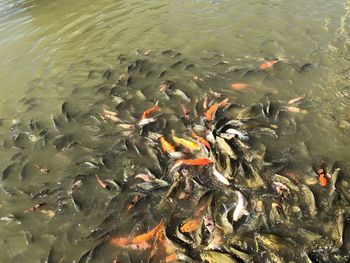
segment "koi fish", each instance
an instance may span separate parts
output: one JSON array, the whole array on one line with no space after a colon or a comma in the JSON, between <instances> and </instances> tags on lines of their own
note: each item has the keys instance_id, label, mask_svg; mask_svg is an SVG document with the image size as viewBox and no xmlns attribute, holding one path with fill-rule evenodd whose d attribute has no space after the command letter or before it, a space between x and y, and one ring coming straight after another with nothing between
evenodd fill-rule
<instances>
[{"instance_id":1,"label":"koi fish","mask_svg":"<svg viewBox=\"0 0 350 263\"><path fill-rule=\"evenodd\" d=\"M297 107L293 106L288 106L287 109L289 112L298 113L302 113L304 114L308 112L305 110L303 110Z\"/></svg>"},{"instance_id":2,"label":"koi fish","mask_svg":"<svg viewBox=\"0 0 350 263\"><path fill-rule=\"evenodd\" d=\"M165 260L166 263L173 262L173 261L177 261L179 259L177 255L175 254L177 253L173 253L169 255L168 255Z\"/></svg>"},{"instance_id":3,"label":"koi fish","mask_svg":"<svg viewBox=\"0 0 350 263\"><path fill-rule=\"evenodd\" d=\"M24 210L25 213L34 211L39 209L43 206L46 205L46 202L42 202L42 203L35 204L34 206L28 209Z\"/></svg>"},{"instance_id":4,"label":"koi fish","mask_svg":"<svg viewBox=\"0 0 350 263\"><path fill-rule=\"evenodd\" d=\"M208 158L201 158L197 159L181 159L176 161L175 164L176 165L181 165L198 166L204 166L208 165L212 163L212 160Z\"/></svg>"},{"instance_id":5,"label":"koi fish","mask_svg":"<svg viewBox=\"0 0 350 263\"><path fill-rule=\"evenodd\" d=\"M208 121L212 121L214 116L214 115L218 109L218 108L227 106L229 104L228 102L228 98L225 99L218 103L213 104L206 112L205 115L205 119Z\"/></svg>"},{"instance_id":6,"label":"koi fish","mask_svg":"<svg viewBox=\"0 0 350 263\"><path fill-rule=\"evenodd\" d=\"M288 101L288 103L289 105L294 104L296 104L302 102L306 97L306 95L298 97L297 97Z\"/></svg>"},{"instance_id":7,"label":"koi fish","mask_svg":"<svg viewBox=\"0 0 350 263\"><path fill-rule=\"evenodd\" d=\"M162 219L158 225L149 231L145 233L135 237L131 239L131 242L134 243L141 243L146 242L150 240L155 237L159 232L159 231L164 229L165 225L165 223L163 219Z\"/></svg>"},{"instance_id":8,"label":"koi fish","mask_svg":"<svg viewBox=\"0 0 350 263\"><path fill-rule=\"evenodd\" d=\"M193 76L192 79L196 81L199 81L204 82L204 79L198 76Z\"/></svg>"},{"instance_id":9,"label":"koi fish","mask_svg":"<svg viewBox=\"0 0 350 263\"><path fill-rule=\"evenodd\" d=\"M133 238L123 237L113 238L109 241L112 245L121 247L125 247L133 249L142 249L142 250L150 248L151 246L149 243L149 241L155 238L159 238L165 226L164 220L162 219L158 225L149 231L143 234L137 236Z\"/></svg>"},{"instance_id":10,"label":"koi fish","mask_svg":"<svg viewBox=\"0 0 350 263\"><path fill-rule=\"evenodd\" d=\"M210 144L207 140L202 137L198 135L194 132L192 130L191 135L194 139L195 139L200 143L209 149L211 148Z\"/></svg>"},{"instance_id":11,"label":"koi fish","mask_svg":"<svg viewBox=\"0 0 350 263\"><path fill-rule=\"evenodd\" d=\"M175 152L175 147L167 141L166 141L164 137L163 136L159 138L163 152L167 153L171 153Z\"/></svg>"},{"instance_id":12,"label":"koi fish","mask_svg":"<svg viewBox=\"0 0 350 263\"><path fill-rule=\"evenodd\" d=\"M234 83L230 86L234 89L237 90L244 90L250 87L250 85L245 83Z\"/></svg>"},{"instance_id":13,"label":"koi fish","mask_svg":"<svg viewBox=\"0 0 350 263\"><path fill-rule=\"evenodd\" d=\"M278 62L280 61L278 60L274 60L272 61L268 61L261 64L260 67L261 70L265 70L271 67Z\"/></svg>"},{"instance_id":14,"label":"koi fish","mask_svg":"<svg viewBox=\"0 0 350 263\"><path fill-rule=\"evenodd\" d=\"M180 227L180 231L183 233L190 233L197 230L198 229L200 225L200 220L201 222L200 218L195 218L197 219L193 219L189 221L188 221L185 223Z\"/></svg>"},{"instance_id":15,"label":"koi fish","mask_svg":"<svg viewBox=\"0 0 350 263\"><path fill-rule=\"evenodd\" d=\"M186 148L191 150L194 151L200 150L201 148L196 142L192 142L192 141L177 137L174 135L173 134L173 139L175 143L179 144Z\"/></svg>"},{"instance_id":16,"label":"koi fish","mask_svg":"<svg viewBox=\"0 0 350 263\"><path fill-rule=\"evenodd\" d=\"M148 119L150 114L157 110L158 108L159 110L158 102L159 101L157 101L154 106L147 110L143 112L141 120Z\"/></svg>"},{"instance_id":17,"label":"koi fish","mask_svg":"<svg viewBox=\"0 0 350 263\"><path fill-rule=\"evenodd\" d=\"M328 176L327 178L325 170L321 167L319 167L316 172L317 173L320 185L324 188L327 186L328 182Z\"/></svg>"},{"instance_id":18,"label":"koi fish","mask_svg":"<svg viewBox=\"0 0 350 263\"><path fill-rule=\"evenodd\" d=\"M133 199L128 206L127 211L130 212L136 205L144 196L143 196L139 194L137 194Z\"/></svg>"},{"instance_id":19,"label":"koi fish","mask_svg":"<svg viewBox=\"0 0 350 263\"><path fill-rule=\"evenodd\" d=\"M49 173L49 169L48 168L43 166L43 167L40 166L36 164L32 165L41 172L46 174Z\"/></svg>"},{"instance_id":20,"label":"koi fish","mask_svg":"<svg viewBox=\"0 0 350 263\"><path fill-rule=\"evenodd\" d=\"M187 105L183 103L180 105L182 105L182 109L184 117L189 120L190 118L190 110L188 106L189 105Z\"/></svg>"},{"instance_id":21,"label":"koi fish","mask_svg":"<svg viewBox=\"0 0 350 263\"><path fill-rule=\"evenodd\" d=\"M95 175L98 182L101 187L107 190L110 190L110 186L103 181L98 175Z\"/></svg>"}]
</instances>

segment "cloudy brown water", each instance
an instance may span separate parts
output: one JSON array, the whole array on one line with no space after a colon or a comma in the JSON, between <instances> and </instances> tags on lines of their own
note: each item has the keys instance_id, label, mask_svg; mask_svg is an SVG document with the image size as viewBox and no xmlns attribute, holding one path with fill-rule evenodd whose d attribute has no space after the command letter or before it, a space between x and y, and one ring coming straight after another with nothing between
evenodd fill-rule
<instances>
[{"instance_id":1,"label":"cloudy brown water","mask_svg":"<svg viewBox=\"0 0 350 263\"><path fill-rule=\"evenodd\" d=\"M350 2L344 0L276 1L219 1L87 1L5 1L0 2L0 102L1 116L0 136L2 143L0 165L3 177L0 183L0 262L60 262L78 262L81 256L100 243L86 237L110 214L114 213L111 220L101 227L105 230L115 230L116 236L127 236L131 231L140 234L154 227L161 218L169 218L173 211L156 208L166 190L157 191L135 208L138 212L129 217L125 215L127 205L135 194L133 175L144 171L145 167L160 174L151 157L142 158L133 153L119 154L111 147L120 148L126 136L111 123L100 125L98 112L104 107L114 111L118 102L110 97L110 89L131 62L144 59L148 61L139 74L135 73L132 84L118 95L126 99L136 119L158 99L166 118L171 119L168 130L175 129L179 135L184 134L184 127L173 120L181 115L180 104L185 100L179 96L170 96L169 102L158 89L161 80L174 79L178 88L185 92L189 97L202 99L205 92L210 93L210 89L223 94L232 102L244 105L258 104L266 94L270 99L284 105L291 99L306 94L307 101L304 106L308 114L287 113L288 123L279 137L262 136L261 140L274 157L289 149L293 152L293 161L288 161L289 169L294 169L317 183L309 168L323 159L328 163L339 162L343 171L339 185L348 196L350 164L350 84ZM112 247L106 243L95 249L90 262L112 262L115 255L123 262L148 262L148 252ZM248 74L234 73L235 68L257 69L261 63L277 58L281 60L266 73ZM122 189L103 190L93 176L97 173L104 178L114 179ZM106 162L105 168L91 169L77 163L101 159ZM338 253L343 256L350 247L349 229L345 228L343 245ZM83 186L71 194L70 187L78 175L85 175ZM236 82L250 83L251 90L238 92L229 87ZM23 213L34 204L47 202L42 211ZM203 77L207 83L199 89L191 79L195 75ZM317 201L322 199L323 189L318 185L312 187ZM321 213L313 222L320 226L330 218ZM34 169L34 164L48 167L50 172L46 174ZM62 105L65 101L71 118L62 116ZM284 235L283 227L279 226L269 233ZM25 138L12 141L11 136L22 132ZM73 207L71 195L80 203L81 209ZM52 116L59 121L60 127L56 130L52 124ZM37 134L45 128L49 135L43 139ZM315 227L307 230L320 234L328 233ZM56 138L66 134L69 138L61 144ZM133 132L134 142L142 146L138 139L138 132ZM32 131L29 120L37 121L38 125ZM111 208L108 204L115 195L117 202ZM345 208L345 222L349 221L349 209ZM255 258L255 262L268 260L260 255ZM128 118L128 111L122 111L122 118ZM295 259L287 253L283 260ZM106 79L107 69L111 69L111 76ZM294 243L303 239L297 234ZM165 50L172 50L170 55L164 55ZM155 74L145 77L152 70ZM260 190L256 194L268 194ZM84 257L80 262L89 262ZM165 76L158 77L165 70Z\"/></svg>"}]
</instances>

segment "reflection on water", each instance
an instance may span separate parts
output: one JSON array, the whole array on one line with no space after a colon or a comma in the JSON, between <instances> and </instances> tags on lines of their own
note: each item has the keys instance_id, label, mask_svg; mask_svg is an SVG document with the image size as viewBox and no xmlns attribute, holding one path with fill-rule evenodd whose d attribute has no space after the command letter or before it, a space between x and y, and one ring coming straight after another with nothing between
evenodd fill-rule
<instances>
[{"instance_id":1,"label":"reflection on water","mask_svg":"<svg viewBox=\"0 0 350 263\"><path fill-rule=\"evenodd\" d=\"M253 105L261 113L271 101L273 109L281 113L276 121L271 117L254 120L247 129L252 146L260 155L266 145L265 162L284 159L279 171L293 182L262 177L264 184L256 189L237 179L230 181L247 197L251 216L233 224L236 235L225 237L225 243L235 242L251 228L259 233L248 237L235 248L247 252L258 260L288 258L296 260L293 253L281 254L274 243L282 243L287 250L295 243L310 245L309 239L318 244L304 252L311 258L324 262L331 259L335 262L345 262L349 244L341 240L332 225L345 226L344 241L348 235L347 219L349 215L347 200L350 119L349 110L349 54L348 22L349 3L343 1L226 1L47 1L2 1L0 5L0 36L1 122L0 131L2 143L0 203L0 246L4 252L0 261L9 262L27 261L68 262L75 260L82 262L112 261L115 255L127 262L131 250L131 262L148 258L148 252L109 246L97 238L112 230L114 236L135 236L152 229L163 217L176 225L191 217L193 207L205 190L216 188L212 211L216 224L222 226L223 205L236 205L237 194L216 181L202 182L197 169L189 169L193 173L194 189L190 198L179 190L170 199L169 209L159 208L160 200L167 194L174 179L167 174L174 161L163 154L157 139L149 140L150 135L109 120L103 122L99 114L105 109L118 112L118 117L128 124L135 125L143 112L159 101L161 112L155 114L157 121L151 124L151 132L163 133L170 142L172 129L180 138L188 134L188 126L203 123L195 114L204 115L204 94L218 102L214 94L219 93L234 105L224 113L219 110L218 117L236 118L239 110ZM311 169L321 161L343 170L335 184L340 201L326 201L324 197L333 196L331 181L327 189L322 188ZM279 204L273 182L280 182L288 187L291 198ZM164 182L141 184L133 175L147 173L147 169ZM296 105L308 114L288 112L288 100L305 95L306 100ZM176 88L166 96L159 86L165 80L173 80ZM259 70L259 64L276 59L280 61L267 71ZM231 88L231 83L248 83L250 88L238 91ZM292 223L288 219L298 208L307 211ZM313 211L305 203L310 204L315 194L317 216L311 220ZM189 105L191 121L187 121L182 112L182 105ZM132 213L125 213L138 194L140 200ZM264 213L268 214L265 219L259 217L259 201L263 201ZM102 189L95 175L109 185L110 190ZM45 202L37 211L24 211ZM176 189L187 189L185 179ZM198 253L206 246L202 244L192 251ZM200 157L199 153L187 153L187 157ZM219 255L205 254L207 261ZM291 240L289 231L299 231ZM261 167L255 162L253 167L260 172ZM307 262L305 254L297 260ZM211 169L200 169L204 175ZM332 213L329 204L336 204ZM260 257L257 252L268 251ZM329 175L335 171L327 167ZM194 75L204 80L193 80ZM182 196L189 201L177 200ZM286 224L292 229L282 229ZM330 238L325 241L319 235Z\"/></svg>"}]
</instances>

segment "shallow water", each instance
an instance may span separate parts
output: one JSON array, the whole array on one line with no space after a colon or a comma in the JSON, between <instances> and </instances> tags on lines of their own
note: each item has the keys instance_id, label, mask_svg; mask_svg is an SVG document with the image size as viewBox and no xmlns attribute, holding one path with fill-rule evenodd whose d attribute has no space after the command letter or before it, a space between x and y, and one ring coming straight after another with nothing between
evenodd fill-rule
<instances>
[{"instance_id":1,"label":"shallow water","mask_svg":"<svg viewBox=\"0 0 350 263\"><path fill-rule=\"evenodd\" d=\"M0 166L2 170L14 163L6 179L1 181L0 198L0 218L14 213L20 220L12 222L0 221L0 234L1 262L44 262L52 247L52 262L58 262L62 256L66 262L77 261L83 253L99 243L84 238L109 214L115 211L115 216L105 229L116 229L119 236L129 234L131 223L139 227L134 231L141 233L172 213L153 209L165 192L158 191L148 200L140 204L139 212L131 217L125 216L125 208L135 194L130 186L136 181L130 177L146 167L156 173L161 174L136 131L131 134L141 151L142 158L134 152L116 153L126 136L122 130L109 123L101 125L98 113L105 107L114 111L118 102L111 98L109 93L113 85L132 62L139 60L146 61L141 68L131 69L132 83L117 93L127 101L121 107L121 117L132 123L158 99L168 124L166 131L173 129L180 135L186 130L178 118L182 114L179 106L184 99L173 94L168 101L157 85L164 79L176 80L176 86L192 98L202 99L205 92L210 93L210 89L223 94L232 102L244 105L256 104L267 94L270 99L286 105L288 100L305 94L307 114L287 113L286 119L291 120L285 127L285 134L277 139L263 135L261 139L274 157L290 147L294 159L288 165L309 177L308 169L324 158L329 163L340 161L343 169L342 184L347 189L350 154L349 150L350 119L349 63L349 15L350 5L348 1L221 1L1 1L0 6L0 39L1 121L0 132L2 143ZM94 175L84 177L84 186L73 192L81 207L80 212L72 206L69 188L78 174L97 173L102 177L116 180L122 186L121 190L103 191L96 182ZM96 262L111 262L114 256L124 257L128 250L116 249L106 245L96 250ZM41 130L48 129L47 143L41 138L34 142L27 138L13 142L10 137L10 128L36 136ZM245 74L233 70L239 68L257 69L262 62L276 58L282 60L270 71ZM24 210L39 202L46 202L46 210L56 212L52 218L46 213L23 213ZM102 159L106 165L98 169L90 169L76 164L85 161L94 161ZM233 82L249 83L252 90L237 92L229 88ZM131 262L146 261L146 253L136 252ZM191 80L194 75L204 77L205 85L198 86ZM51 171L44 175L32 165L47 166ZM68 141L54 145L59 135L69 135ZM68 119L61 114L64 101L70 115ZM115 194L118 204L108 208L108 203ZM52 124L52 116L59 121L60 128L56 130ZM27 163L25 178L20 179L21 168ZM315 195L322 198L322 188L314 187ZM38 126L31 130L30 119L38 122ZM32 199L33 195L46 189L47 193ZM112 72L110 77L103 76L109 68ZM302 65L312 64L303 70ZM170 54L161 52L172 50Z\"/></svg>"}]
</instances>

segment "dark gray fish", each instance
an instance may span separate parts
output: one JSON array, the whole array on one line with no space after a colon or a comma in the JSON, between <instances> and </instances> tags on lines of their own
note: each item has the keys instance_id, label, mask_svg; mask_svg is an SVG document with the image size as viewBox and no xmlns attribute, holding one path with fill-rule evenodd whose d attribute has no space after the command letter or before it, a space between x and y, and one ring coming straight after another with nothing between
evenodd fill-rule
<instances>
[{"instance_id":1,"label":"dark gray fish","mask_svg":"<svg viewBox=\"0 0 350 263\"><path fill-rule=\"evenodd\" d=\"M189 70L194 68L197 66L194 64L189 64L185 66L184 69L185 70Z\"/></svg>"},{"instance_id":2,"label":"dark gray fish","mask_svg":"<svg viewBox=\"0 0 350 263\"><path fill-rule=\"evenodd\" d=\"M2 172L0 180L4 180L13 172L14 168L17 164L15 163L8 165Z\"/></svg>"},{"instance_id":3,"label":"dark gray fish","mask_svg":"<svg viewBox=\"0 0 350 263\"><path fill-rule=\"evenodd\" d=\"M86 263L93 262L96 257L97 252L100 250L105 243L104 239L103 241L99 243L99 244L94 247L88 255L85 261Z\"/></svg>"},{"instance_id":4,"label":"dark gray fish","mask_svg":"<svg viewBox=\"0 0 350 263\"><path fill-rule=\"evenodd\" d=\"M47 256L44 262L45 263L54 263L53 258L53 249L51 246L48 252Z\"/></svg>"},{"instance_id":5,"label":"dark gray fish","mask_svg":"<svg viewBox=\"0 0 350 263\"><path fill-rule=\"evenodd\" d=\"M110 68L106 70L105 71L102 76L104 79L109 79L111 76L113 72L111 68Z\"/></svg>"},{"instance_id":6,"label":"dark gray fish","mask_svg":"<svg viewBox=\"0 0 350 263\"><path fill-rule=\"evenodd\" d=\"M49 193L49 189L47 188L42 189L44 190L38 191L40 192L33 194L35 193L31 194L32 198L31 199L33 200L38 198L42 198L42 197L47 195Z\"/></svg>"},{"instance_id":7,"label":"dark gray fish","mask_svg":"<svg viewBox=\"0 0 350 263\"><path fill-rule=\"evenodd\" d=\"M58 131L60 128L60 124L59 124L57 119L51 114L52 125L54 129Z\"/></svg>"},{"instance_id":8,"label":"dark gray fish","mask_svg":"<svg viewBox=\"0 0 350 263\"><path fill-rule=\"evenodd\" d=\"M312 68L314 66L310 63L306 63L302 65L302 67L301 65L299 69L297 69L297 72L301 73L308 70Z\"/></svg>"},{"instance_id":9,"label":"dark gray fish","mask_svg":"<svg viewBox=\"0 0 350 263\"><path fill-rule=\"evenodd\" d=\"M132 76L130 76L126 79L125 83L125 87L126 85L127 87L131 85L133 81L132 78Z\"/></svg>"},{"instance_id":10,"label":"dark gray fish","mask_svg":"<svg viewBox=\"0 0 350 263\"><path fill-rule=\"evenodd\" d=\"M65 148L73 142L73 135L69 134L67 135L60 135L56 137L53 141L53 145L55 146L57 150L63 150Z\"/></svg>"},{"instance_id":11,"label":"dark gray fish","mask_svg":"<svg viewBox=\"0 0 350 263\"><path fill-rule=\"evenodd\" d=\"M181 65L185 60L186 59L182 59L182 60L176 62L169 67L171 68L175 68Z\"/></svg>"},{"instance_id":12,"label":"dark gray fish","mask_svg":"<svg viewBox=\"0 0 350 263\"><path fill-rule=\"evenodd\" d=\"M160 78L165 76L166 74L167 76L168 71L167 70L163 70L159 75Z\"/></svg>"},{"instance_id":13,"label":"dark gray fish","mask_svg":"<svg viewBox=\"0 0 350 263\"><path fill-rule=\"evenodd\" d=\"M162 50L161 55L168 55L166 56L174 55L176 52L174 50L170 49L168 50L163 51Z\"/></svg>"},{"instance_id":14,"label":"dark gray fish","mask_svg":"<svg viewBox=\"0 0 350 263\"><path fill-rule=\"evenodd\" d=\"M82 207L80 203L76 200L72 192L70 195L70 196L74 209L78 212L82 211L81 210L81 206Z\"/></svg>"},{"instance_id":15,"label":"dark gray fish","mask_svg":"<svg viewBox=\"0 0 350 263\"><path fill-rule=\"evenodd\" d=\"M34 243L34 238L32 234L27 230L24 230L20 232L24 233L23 234L27 245L30 245Z\"/></svg>"},{"instance_id":16,"label":"dark gray fish","mask_svg":"<svg viewBox=\"0 0 350 263\"><path fill-rule=\"evenodd\" d=\"M84 168L93 169L99 169L100 167L101 166L97 163L92 161L84 161L80 162L76 162L75 164Z\"/></svg>"}]
</instances>

